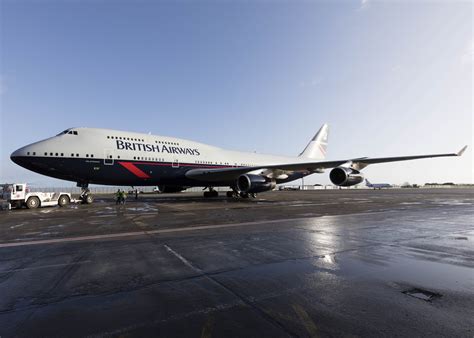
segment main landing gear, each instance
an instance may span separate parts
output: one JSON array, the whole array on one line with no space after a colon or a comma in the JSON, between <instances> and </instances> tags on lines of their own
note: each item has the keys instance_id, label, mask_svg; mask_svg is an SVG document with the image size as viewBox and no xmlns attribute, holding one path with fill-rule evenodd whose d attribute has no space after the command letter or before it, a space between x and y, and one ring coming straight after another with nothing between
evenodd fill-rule
<instances>
[{"instance_id":1,"label":"main landing gear","mask_svg":"<svg viewBox=\"0 0 474 338\"><path fill-rule=\"evenodd\" d=\"M249 193L238 191L236 188L232 187L232 191L227 191L225 195L229 198L244 198L242 199L256 198L258 194L254 193ZM203 189L209 189L208 191L204 191L204 197L209 198L218 197L218 192L212 187L207 187Z\"/></svg>"},{"instance_id":2,"label":"main landing gear","mask_svg":"<svg viewBox=\"0 0 474 338\"><path fill-rule=\"evenodd\" d=\"M78 183L77 186L80 187L81 187L81 193L79 199L80 199L82 204L92 204L94 200L92 194L91 195L87 182L86 184L82 184Z\"/></svg>"},{"instance_id":3,"label":"main landing gear","mask_svg":"<svg viewBox=\"0 0 474 338\"><path fill-rule=\"evenodd\" d=\"M255 198L257 197L257 194L255 193L239 192L239 196L244 199Z\"/></svg>"},{"instance_id":4,"label":"main landing gear","mask_svg":"<svg viewBox=\"0 0 474 338\"><path fill-rule=\"evenodd\" d=\"M254 193L249 193L238 191L236 188L232 187L232 191L227 191L226 195L227 195L228 198L241 198L245 199L252 198L256 198L258 194Z\"/></svg>"}]
</instances>

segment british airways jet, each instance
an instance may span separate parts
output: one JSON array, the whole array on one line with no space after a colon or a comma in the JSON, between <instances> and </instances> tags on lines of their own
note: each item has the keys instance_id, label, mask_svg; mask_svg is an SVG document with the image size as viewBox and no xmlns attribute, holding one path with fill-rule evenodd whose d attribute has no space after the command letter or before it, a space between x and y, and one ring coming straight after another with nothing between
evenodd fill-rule
<instances>
[{"instance_id":1,"label":"british airways jet","mask_svg":"<svg viewBox=\"0 0 474 338\"><path fill-rule=\"evenodd\" d=\"M22 147L11 154L11 160L22 167L47 176L75 182L82 188L81 198L84 203L92 203L93 199L88 188L88 184L135 186L159 186L162 192L177 192L193 186L203 186L209 188L203 195L210 198L218 195L213 188L219 186L228 186L233 190L226 193L228 197L239 196L243 198L255 197L256 193L272 190L277 184L289 182L314 173L321 173L330 168L329 178L337 186L351 186L362 182L364 177L360 170L371 164L437 157L460 156L466 147L457 153L375 158L364 157L329 161L325 160L327 148L329 126L324 124L297 158L232 151L188 140L169 137L113 130L90 128L74 128L68 129L53 137Z\"/></svg>"}]
</instances>

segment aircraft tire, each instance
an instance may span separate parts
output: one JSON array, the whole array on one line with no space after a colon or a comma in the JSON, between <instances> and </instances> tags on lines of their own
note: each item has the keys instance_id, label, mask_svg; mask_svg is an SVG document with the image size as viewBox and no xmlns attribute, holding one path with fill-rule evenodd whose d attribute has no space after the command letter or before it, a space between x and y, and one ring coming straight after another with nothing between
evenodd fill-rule
<instances>
[{"instance_id":1,"label":"aircraft tire","mask_svg":"<svg viewBox=\"0 0 474 338\"><path fill-rule=\"evenodd\" d=\"M94 200L93 196L89 194L88 194L84 196L82 200L82 204L92 204Z\"/></svg>"}]
</instances>

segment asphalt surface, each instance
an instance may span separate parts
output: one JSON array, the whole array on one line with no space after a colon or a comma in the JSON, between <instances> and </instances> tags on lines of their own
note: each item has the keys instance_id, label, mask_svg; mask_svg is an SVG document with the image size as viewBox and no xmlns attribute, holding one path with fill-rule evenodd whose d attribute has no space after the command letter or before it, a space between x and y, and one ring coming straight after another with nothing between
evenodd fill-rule
<instances>
[{"instance_id":1,"label":"asphalt surface","mask_svg":"<svg viewBox=\"0 0 474 338\"><path fill-rule=\"evenodd\" d=\"M196 194L144 195L137 201L129 198L125 205L115 205L112 197L98 196L95 204L28 210L0 211L0 337L88 336L275 337L360 336L474 336L474 189L395 189L381 191L357 190L275 192L260 194L257 200L205 199Z\"/></svg>"}]
</instances>

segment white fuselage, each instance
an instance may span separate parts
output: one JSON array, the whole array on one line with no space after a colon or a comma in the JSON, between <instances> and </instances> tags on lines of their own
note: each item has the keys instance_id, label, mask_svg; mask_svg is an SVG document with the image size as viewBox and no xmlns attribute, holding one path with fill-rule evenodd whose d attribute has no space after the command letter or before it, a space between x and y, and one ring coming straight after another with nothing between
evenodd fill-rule
<instances>
[{"instance_id":1,"label":"white fuselage","mask_svg":"<svg viewBox=\"0 0 474 338\"><path fill-rule=\"evenodd\" d=\"M302 162L308 159L293 157L286 157L228 150L184 139L162 136L104 129L88 128L71 128L56 136L29 145L19 149L12 154L12 160L29 169L53 177L84 183L92 183L116 185L156 185L160 184L175 185L202 185L207 182L196 182L186 179L185 174L188 170L199 168L218 168L249 167L263 165ZM212 185L226 185L232 182L213 182ZM300 173L295 175L293 179L299 178L303 175Z\"/></svg>"}]
</instances>

